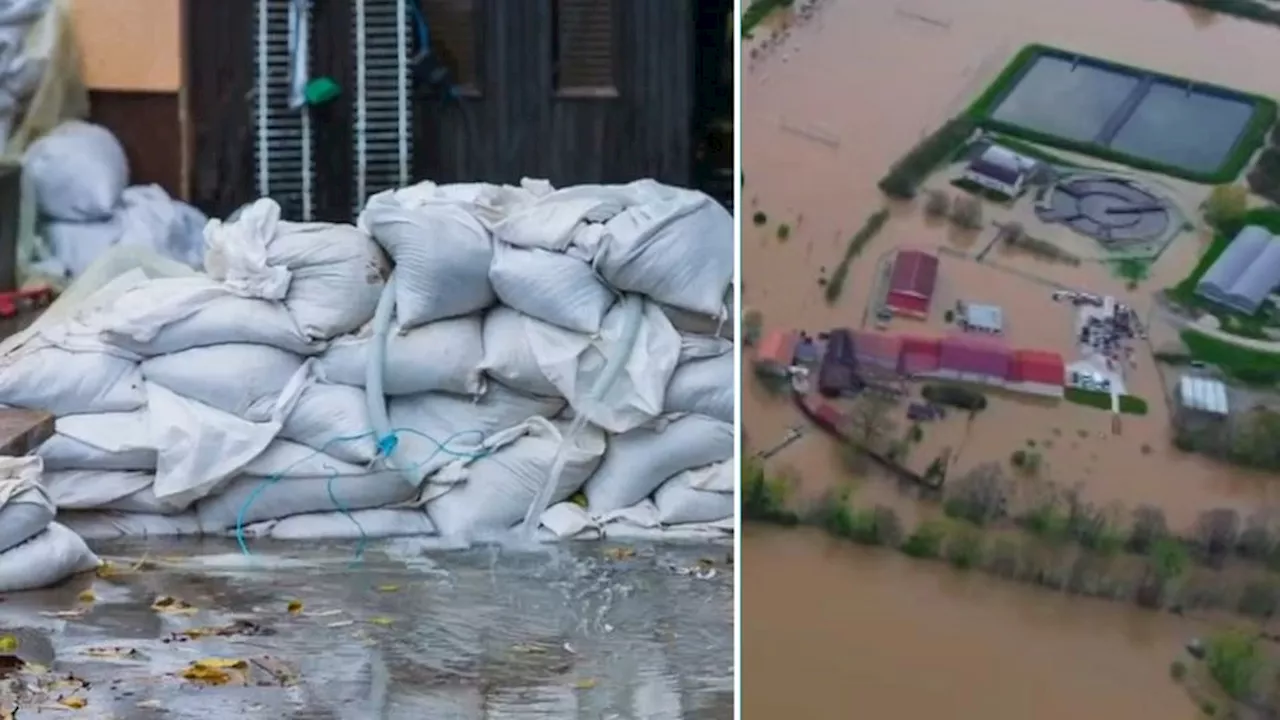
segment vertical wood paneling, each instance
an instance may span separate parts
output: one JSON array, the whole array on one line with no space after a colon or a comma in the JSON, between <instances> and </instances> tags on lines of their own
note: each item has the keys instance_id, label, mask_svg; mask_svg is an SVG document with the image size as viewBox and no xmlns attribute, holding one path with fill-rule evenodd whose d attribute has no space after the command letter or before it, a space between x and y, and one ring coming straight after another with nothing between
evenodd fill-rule
<instances>
[{"instance_id":1,"label":"vertical wood paneling","mask_svg":"<svg viewBox=\"0 0 1280 720\"><path fill-rule=\"evenodd\" d=\"M313 185L314 218L325 221L350 221L353 202L354 140L354 94L356 84L355 49L352 39L354 16L352 3L348 0L338 2L330 1L313 3L312 28L311 77L329 76L341 87L342 93L332 101L312 109L312 130L317 151L314 156L316 181Z\"/></svg>"}]
</instances>

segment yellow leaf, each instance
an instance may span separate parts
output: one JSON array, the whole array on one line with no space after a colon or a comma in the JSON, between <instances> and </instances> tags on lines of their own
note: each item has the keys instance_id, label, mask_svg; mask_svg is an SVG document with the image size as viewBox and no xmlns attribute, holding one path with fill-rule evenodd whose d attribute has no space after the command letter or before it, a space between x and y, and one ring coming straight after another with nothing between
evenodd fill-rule
<instances>
[{"instance_id":1,"label":"yellow leaf","mask_svg":"<svg viewBox=\"0 0 1280 720\"><path fill-rule=\"evenodd\" d=\"M221 669L243 669L247 667L247 661L237 658L206 658L197 661L192 665Z\"/></svg>"},{"instance_id":2,"label":"yellow leaf","mask_svg":"<svg viewBox=\"0 0 1280 720\"><path fill-rule=\"evenodd\" d=\"M389 593L397 592L401 588L397 585L393 584L385 584L387 585L382 585L377 588L378 592Z\"/></svg>"},{"instance_id":3,"label":"yellow leaf","mask_svg":"<svg viewBox=\"0 0 1280 720\"><path fill-rule=\"evenodd\" d=\"M575 684L575 688L581 690L586 690L594 688L597 685L596 680L589 678L579 679Z\"/></svg>"},{"instance_id":4,"label":"yellow leaf","mask_svg":"<svg viewBox=\"0 0 1280 720\"><path fill-rule=\"evenodd\" d=\"M246 660L231 658L206 658L194 662L180 673L181 677L187 680L213 685L225 685L230 683L234 680L242 682L246 679L247 664Z\"/></svg>"},{"instance_id":5,"label":"yellow leaf","mask_svg":"<svg viewBox=\"0 0 1280 720\"><path fill-rule=\"evenodd\" d=\"M570 499L570 502L580 507L585 508L588 506L588 500L584 493L580 492L576 492Z\"/></svg>"},{"instance_id":6,"label":"yellow leaf","mask_svg":"<svg viewBox=\"0 0 1280 720\"><path fill-rule=\"evenodd\" d=\"M78 596L78 600L81 602L91 603L96 601L96 594L90 589L81 592Z\"/></svg>"},{"instance_id":7,"label":"yellow leaf","mask_svg":"<svg viewBox=\"0 0 1280 720\"><path fill-rule=\"evenodd\" d=\"M103 561L101 565L95 570L98 577L103 579L110 578L118 574L118 569L111 561Z\"/></svg>"},{"instance_id":8,"label":"yellow leaf","mask_svg":"<svg viewBox=\"0 0 1280 720\"><path fill-rule=\"evenodd\" d=\"M16 636L5 634L7 635L0 635L0 653L15 653L19 647L19 642Z\"/></svg>"},{"instance_id":9,"label":"yellow leaf","mask_svg":"<svg viewBox=\"0 0 1280 720\"><path fill-rule=\"evenodd\" d=\"M393 624L393 620L389 618L385 617L373 617L368 620L368 622L376 625L383 626L389 626Z\"/></svg>"},{"instance_id":10,"label":"yellow leaf","mask_svg":"<svg viewBox=\"0 0 1280 720\"><path fill-rule=\"evenodd\" d=\"M293 615L297 615L301 613L303 609L303 603L298 600L291 600L287 606L287 612Z\"/></svg>"},{"instance_id":11,"label":"yellow leaf","mask_svg":"<svg viewBox=\"0 0 1280 720\"><path fill-rule=\"evenodd\" d=\"M627 547L608 548L605 552L606 557L616 561L633 557L635 554L635 550Z\"/></svg>"},{"instance_id":12,"label":"yellow leaf","mask_svg":"<svg viewBox=\"0 0 1280 720\"><path fill-rule=\"evenodd\" d=\"M199 611L183 600L170 596L161 596L156 598L151 607L154 611L173 614L193 614Z\"/></svg>"},{"instance_id":13,"label":"yellow leaf","mask_svg":"<svg viewBox=\"0 0 1280 720\"><path fill-rule=\"evenodd\" d=\"M72 697L59 698L58 703L68 708L75 709L82 709L89 703L83 698L72 696Z\"/></svg>"}]
</instances>

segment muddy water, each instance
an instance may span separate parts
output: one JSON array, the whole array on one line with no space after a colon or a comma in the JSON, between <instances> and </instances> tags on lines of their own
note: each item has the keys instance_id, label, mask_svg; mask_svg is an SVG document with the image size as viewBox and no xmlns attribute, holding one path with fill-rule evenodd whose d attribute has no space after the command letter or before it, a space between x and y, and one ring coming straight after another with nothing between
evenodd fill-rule
<instances>
[{"instance_id":1,"label":"muddy water","mask_svg":"<svg viewBox=\"0 0 1280 720\"><path fill-rule=\"evenodd\" d=\"M1197 718L1192 702L1169 678L1169 665L1187 639L1204 630L1195 623L1102 601L1085 601L957 573L942 565L924 564L884 552L830 545L821 537L807 532L749 527L743 538L743 616L743 717L750 720L781 717L983 718L987 720L1051 720L1159 718L1178 720Z\"/></svg>"},{"instance_id":2,"label":"muddy water","mask_svg":"<svg viewBox=\"0 0 1280 720\"><path fill-rule=\"evenodd\" d=\"M862 320L879 259L900 246L949 247L975 252L988 238L958 235L947 227L925 222L917 207L895 206L893 218L852 267L843 296L833 306L826 303L817 279L837 263L851 235L884 201L874 184L888 167L922 136L969 103L1023 44L1038 42L1277 97L1280 93L1280 75L1267 69L1280 65L1280 31L1267 26L1192 11L1172 3L1149 0L977 0L958 4L947 0L821 1L814 18L794 26L783 43L753 54L749 43L743 82L743 146L746 212L763 211L769 219L762 227L748 223L744 235L744 305L762 311L767 326L801 327L814 331L836 326L857 326ZM1087 497L1099 502L1155 502L1166 508L1171 524L1187 526L1206 507L1227 506L1248 510L1280 502L1268 479L1176 452L1168 441L1167 410L1161 399L1163 389L1147 352L1129 380L1132 392L1149 400L1152 412L1145 418L1125 417L1122 436L1103 439L1111 421L1105 412L1069 406L1054 410L1010 400L973 427L964 447L966 462L1007 458L1025 440L1084 430L1097 438L1054 444L1044 455L1060 484L1083 484ZM1075 268L993 253L998 262L1074 287L1115 294L1144 312L1151 306L1151 292L1174 283L1189 271L1205 239L1196 231L1178 237L1135 292L1097 262ZM1017 308L1046 293L1041 284L992 281L975 262L948 262L943 282L953 293ZM826 440L810 436L776 458L803 477L802 493L814 493L844 477ZM770 399L749 383L744 396L744 423L754 446L766 447L800 419L788 405ZM1055 316L1039 328L1034 315L1014 310L1024 335L1011 326L1009 340L1017 345L1053 344L1046 327L1070 322ZM1161 179L1192 210L1201 188ZM791 224L790 240L778 240L777 224Z\"/></svg>"}]
</instances>

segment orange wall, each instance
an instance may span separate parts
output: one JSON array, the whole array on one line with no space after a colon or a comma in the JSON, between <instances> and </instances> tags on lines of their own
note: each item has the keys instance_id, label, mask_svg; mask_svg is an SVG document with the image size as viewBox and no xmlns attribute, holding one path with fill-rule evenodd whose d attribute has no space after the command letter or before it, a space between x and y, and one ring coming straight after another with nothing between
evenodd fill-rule
<instances>
[{"instance_id":1,"label":"orange wall","mask_svg":"<svg viewBox=\"0 0 1280 720\"><path fill-rule=\"evenodd\" d=\"M161 92L177 92L182 86L182 59L181 0L74 0L72 18L83 61L83 78L89 89Z\"/></svg>"}]
</instances>

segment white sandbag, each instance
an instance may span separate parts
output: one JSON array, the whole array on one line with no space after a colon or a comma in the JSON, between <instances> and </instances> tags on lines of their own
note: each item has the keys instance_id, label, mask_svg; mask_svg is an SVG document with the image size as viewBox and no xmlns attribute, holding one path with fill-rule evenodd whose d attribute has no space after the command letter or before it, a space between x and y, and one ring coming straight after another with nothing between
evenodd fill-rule
<instances>
[{"instance_id":1,"label":"white sandbag","mask_svg":"<svg viewBox=\"0 0 1280 720\"><path fill-rule=\"evenodd\" d=\"M71 120L61 124L48 134L32 143L23 157L23 173L30 179L40 213L48 217L67 221L90 222L110 218L128 182L129 169L124 150L113 134L104 127L76 120Z\"/></svg>"},{"instance_id":2,"label":"white sandbag","mask_svg":"<svg viewBox=\"0 0 1280 720\"><path fill-rule=\"evenodd\" d=\"M609 437L609 449L600 468L587 482L584 488L590 513L599 514L631 506L648 496L666 479L686 470L724 461L732 458L735 446L733 424L698 415L686 415Z\"/></svg>"},{"instance_id":3,"label":"white sandbag","mask_svg":"<svg viewBox=\"0 0 1280 720\"><path fill-rule=\"evenodd\" d=\"M46 410L58 416L69 414L132 411L146 403L141 374L137 362L94 340L83 338L77 342L52 342L41 333L0 358L0 405Z\"/></svg>"},{"instance_id":4,"label":"white sandbag","mask_svg":"<svg viewBox=\"0 0 1280 720\"><path fill-rule=\"evenodd\" d=\"M678 365L665 392L664 412L669 413L685 412L702 414L727 422L734 422L735 408L734 354L727 353L715 357L692 360Z\"/></svg>"},{"instance_id":5,"label":"white sandbag","mask_svg":"<svg viewBox=\"0 0 1280 720\"><path fill-rule=\"evenodd\" d=\"M735 323L733 319L737 317L734 308L732 289L726 295L725 304L726 312L718 317L712 317L667 305L659 304L665 314L679 332L699 335L716 336L732 341L735 336Z\"/></svg>"},{"instance_id":6,"label":"white sandbag","mask_svg":"<svg viewBox=\"0 0 1280 720\"><path fill-rule=\"evenodd\" d=\"M200 500L196 506L201 528L207 533L215 533L236 527L237 523L246 524L309 513L375 508L411 500L418 491L406 483L397 471L374 471L359 475L327 475L308 477L283 477L279 478L243 476L233 481L217 494Z\"/></svg>"},{"instance_id":7,"label":"white sandbag","mask_svg":"<svg viewBox=\"0 0 1280 720\"><path fill-rule=\"evenodd\" d=\"M548 396L555 395L566 398L575 411L585 414L591 422L613 432L623 432L644 424L661 413L664 395L680 354L681 338L657 307L631 295L617 303L606 316L598 337L574 333L499 307L486 317L485 358L480 367L493 377L525 391ZM639 325L632 346L606 393L598 397L598 383L612 360L623 357L629 312L634 312L636 304L641 304Z\"/></svg>"},{"instance_id":8,"label":"white sandbag","mask_svg":"<svg viewBox=\"0 0 1280 720\"><path fill-rule=\"evenodd\" d=\"M43 224L40 233L53 256L53 263L46 262L42 267L48 270L56 269L59 276L70 278L78 277L98 259L119 242L121 235L121 223L113 217L104 220L88 222L50 221Z\"/></svg>"},{"instance_id":9,"label":"white sandbag","mask_svg":"<svg viewBox=\"0 0 1280 720\"><path fill-rule=\"evenodd\" d=\"M600 539L603 535L602 528L590 518L584 509L572 502L562 502L551 505L540 517L539 540L543 542L555 542L563 540L581 540Z\"/></svg>"},{"instance_id":10,"label":"white sandbag","mask_svg":"<svg viewBox=\"0 0 1280 720\"><path fill-rule=\"evenodd\" d=\"M735 510L735 500L731 484L733 475L732 462L727 462L683 472L664 482L653 495L653 502L657 509L660 522L665 525L713 522L733 517ZM694 482L723 486L726 476L730 484L729 492L698 489L694 487ZM713 478L703 477L714 474Z\"/></svg>"},{"instance_id":11,"label":"white sandbag","mask_svg":"<svg viewBox=\"0 0 1280 720\"><path fill-rule=\"evenodd\" d=\"M37 448L37 454L43 458L46 470L64 470L153 471L157 463L157 450L151 434L150 413L145 408L131 412L71 414L57 418L54 435Z\"/></svg>"},{"instance_id":12,"label":"white sandbag","mask_svg":"<svg viewBox=\"0 0 1280 720\"><path fill-rule=\"evenodd\" d=\"M454 201L442 199L435 194L435 184L423 183L417 186L382 192L370 198L358 219L358 226L367 231L393 258L396 270L396 317L399 324L406 328L441 319L474 313L494 303L495 297L487 275L493 256L492 242L487 229L470 213Z\"/></svg>"},{"instance_id":13,"label":"white sandbag","mask_svg":"<svg viewBox=\"0 0 1280 720\"><path fill-rule=\"evenodd\" d=\"M197 348L147 359L141 365L143 379L178 394L251 421L261 422L269 418L283 390L298 373L304 361L297 355L269 346L235 343Z\"/></svg>"},{"instance_id":14,"label":"white sandbag","mask_svg":"<svg viewBox=\"0 0 1280 720\"><path fill-rule=\"evenodd\" d=\"M280 395L267 421L255 422L232 415L195 400L186 398L153 383L147 383L152 437L158 449L154 492L161 501L176 507L184 507L215 490L261 455L279 432L285 418L292 410L307 380L307 367L303 366Z\"/></svg>"},{"instance_id":15,"label":"white sandbag","mask_svg":"<svg viewBox=\"0 0 1280 720\"><path fill-rule=\"evenodd\" d=\"M564 465L551 496L551 504L564 500L578 490L599 464L606 449L604 434L598 429L587 424L564 446L566 425L541 418L531 418L518 426L488 439L483 447L490 453L475 459L459 459L432 476L423 494L427 511L442 535L469 537L477 533L494 533L504 531L522 520L549 477L557 452L563 451Z\"/></svg>"},{"instance_id":16,"label":"white sandbag","mask_svg":"<svg viewBox=\"0 0 1280 720\"><path fill-rule=\"evenodd\" d=\"M39 534L54 519L55 507L41 484L42 462L38 457L0 457L0 553L16 546Z\"/></svg>"},{"instance_id":17,"label":"white sandbag","mask_svg":"<svg viewBox=\"0 0 1280 720\"><path fill-rule=\"evenodd\" d=\"M95 510L91 511L71 511L61 514L58 520L82 539L98 541L126 538L197 536L202 534L195 512L168 515Z\"/></svg>"},{"instance_id":18,"label":"white sandbag","mask_svg":"<svg viewBox=\"0 0 1280 720\"><path fill-rule=\"evenodd\" d=\"M51 500L60 510L89 510L106 508L109 504L151 487L154 481L154 471L88 470L51 470L44 473L43 484Z\"/></svg>"},{"instance_id":19,"label":"white sandbag","mask_svg":"<svg viewBox=\"0 0 1280 720\"><path fill-rule=\"evenodd\" d=\"M481 316L471 315L432 322L409 329L393 329L388 338L384 362L383 389L387 395L401 395L435 391L472 395L482 393L484 388L480 365L483 359L483 334ZM316 369L319 376L328 382L364 388L366 374L368 351L373 329L370 324L356 334L335 339L328 350L317 360Z\"/></svg>"},{"instance_id":20,"label":"white sandbag","mask_svg":"<svg viewBox=\"0 0 1280 720\"><path fill-rule=\"evenodd\" d=\"M192 503L176 503L163 500L156 496L153 477L153 484L104 505L99 509L140 514L175 515L187 511Z\"/></svg>"},{"instance_id":21,"label":"white sandbag","mask_svg":"<svg viewBox=\"0 0 1280 720\"><path fill-rule=\"evenodd\" d=\"M564 400L557 398L539 398L522 393L498 383L490 383L484 394L476 399L443 393L426 393L392 398L389 403L389 418L399 446L396 456L404 463L411 463L416 473L425 478L459 457L465 457L478 452L484 439L491 434L514 426L531 417L553 417L565 408Z\"/></svg>"},{"instance_id":22,"label":"white sandbag","mask_svg":"<svg viewBox=\"0 0 1280 720\"><path fill-rule=\"evenodd\" d=\"M724 298L734 277L734 231L732 215L712 198L700 192L672 187L646 180L631 184L644 198L643 202L631 205L605 223L605 231L594 253L594 267L609 284L618 289L644 294L659 302L718 318L725 312Z\"/></svg>"},{"instance_id":23,"label":"white sandbag","mask_svg":"<svg viewBox=\"0 0 1280 720\"><path fill-rule=\"evenodd\" d=\"M506 208L506 217L492 226L495 239L517 246L563 252L569 249L571 244L585 236L598 236L602 229L600 224L615 216L630 204L641 200L632 185L580 185L556 190L544 181L524 179L521 187L526 193L524 202L513 203Z\"/></svg>"},{"instance_id":24,"label":"white sandbag","mask_svg":"<svg viewBox=\"0 0 1280 720\"><path fill-rule=\"evenodd\" d=\"M525 248L496 242L488 277L498 298L502 303L528 316L571 331L593 334L599 331L605 315L616 300L616 294L596 274L589 263L565 253L533 248Z\"/></svg>"},{"instance_id":25,"label":"white sandbag","mask_svg":"<svg viewBox=\"0 0 1280 720\"><path fill-rule=\"evenodd\" d=\"M309 338L301 331L286 307L280 303L235 295L224 285L204 276L153 279L125 291L111 305L99 322L104 341L146 357L175 353L193 348L234 343L264 345L301 355L314 354L324 349L327 344Z\"/></svg>"},{"instance_id":26,"label":"white sandbag","mask_svg":"<svg viewBox=\"0 0 1280 720\"><path fill-rule=\"evenodd\" d=\"M246 537L269 538L281 540L314 540L321 539L346 540L435 535L435 529L429 517L423 510L416 508L372 508L345 513L336 512L307 513L276 520L265 521L247 526L242 531Z\"/></svg>"},{"instance_id":27,"label":"white sandbag","mask_svg":"<svg viewBox=\"0 0 1280 720\"><path fill-rule=\"evenodd\" d=\"M76 574L96 569L101 563L100 559L92 552L78 534L55 521L33 538L0 554L0 593L37 589L52 586Z\"/></svg>"},{"instance_id":28,"label":"white sandbag","mask_svg":"<svg viewBox=\"0 0 1280 720\"><path fill-rule=\"evenodd\" d=\"M319 223L296 223L280 221L280 206L271 199L261 199L244 208L233 222L210 221L205 230L206 249L205 266L210 276L222 282L237 296L282 301L305 336L325 340L353 331L371 319L388 269L385 256L366 233L350 225Z\"/></svg>"},{"instance_id":29,"label":"white sandbag","mask_svg":"<svg viewBox=\"0 0 1280 720\"><path fill-rule=\"evenodd\" d=\"M378 453L378 444L369 420L365 394L361 388L318 382L308 385L302 392L295 406L285 420L278 437L301 444L344 461L360 464L372 461Z\"/></svg>"}]
</instances>

